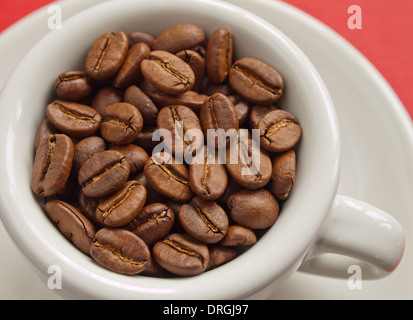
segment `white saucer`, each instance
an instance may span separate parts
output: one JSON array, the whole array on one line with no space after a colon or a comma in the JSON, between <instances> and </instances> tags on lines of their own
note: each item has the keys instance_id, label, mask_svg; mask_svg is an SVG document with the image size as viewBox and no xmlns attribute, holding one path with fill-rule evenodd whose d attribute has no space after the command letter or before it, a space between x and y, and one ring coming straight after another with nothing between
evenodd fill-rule
<instances>
[{"instance_id":1,"label":"white saucer","mask_svg":"<svg viewBox=\"0 0 413 320\"><path fill-rule=\"evenodd\" d=\"M409 116L393 91L377 71L360 53L333 31L308 15L285 3L269 0L226 0L232 3L243 7L257 14L272 23L298 44L313 62L323 78L332 96L336 106L341 128L343 143L343 164L339 192L370 203L392 214L403 226L406 232L406 250L402 262L392 275L380 280L370 281L362 281L362 289L349 289L346 274L342 280L297 272L283 286L279 291L273 293L270 298L275 299L413 299L413 278L410 273L413 268L413 252L410 248L412 244L413 224L413 135L412 123ZM7 234L0 223L0 251L3 257L0 267L0 299L59 299L59 296L37 277L30 264ZM23 56L39 38L49 31L47 21L50 16L45 7L22 20L0 35L0 48L4 53L0 62L0 88L8 75ZM57 3L62 8L63 20L84 9L106 0L65 0Z\"/></svg>"}]
</instances>

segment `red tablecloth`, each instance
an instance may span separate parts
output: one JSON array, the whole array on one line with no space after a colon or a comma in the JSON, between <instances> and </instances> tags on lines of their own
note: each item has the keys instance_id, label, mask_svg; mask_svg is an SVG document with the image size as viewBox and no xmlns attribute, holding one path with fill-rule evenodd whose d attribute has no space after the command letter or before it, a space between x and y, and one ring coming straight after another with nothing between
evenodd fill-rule
<instances>
[{"instance_id":1,"label":"red tablecloth","mask_svg":"<svg viewBox=\"0 0 413 320\"><path fill-rule=\"evenodd\" d=\"M413 65L412 61L413 51L413 0L382 0L378 1L370 0L283 0L293 5L312 15L329 26L343 36L366 56L376 67L388 81L400 98L413 119ZM12 24L38 8L52 2L52 0L0 0L0 32ZM357 6L358 11L350 10L353 5ZM360 29L353 27L362 27Z\"/></svg>"}]
</instances>

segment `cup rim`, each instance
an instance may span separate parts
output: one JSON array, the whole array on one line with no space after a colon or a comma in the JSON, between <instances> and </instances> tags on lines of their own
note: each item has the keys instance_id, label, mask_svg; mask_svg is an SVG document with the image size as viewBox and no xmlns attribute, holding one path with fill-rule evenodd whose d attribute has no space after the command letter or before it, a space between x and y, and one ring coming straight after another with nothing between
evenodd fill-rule
<instances>
[{"instance_id":1,"label":"cup rim","mask_svg":"<svg viewBox=\"0 0 413 320\"><path fill-rule=\"evenodd\" d=\"M295 268L314 241L337 190L341 160L338 124L332 100L318 72L301 50L279 30L261 18L244 9L231 4L213 0L191 0L191 5L205 7L212 6L231 14L240 14L244 17L246 25L259 23L266 32L281 41L299 65L305 67L314 81L314 88L318 88L317 98L322 102L330 122L328 130L332 135L331 166L327 169L331 170L330 185L324 197L330 201L319 202L315 209L321 213L312 220L311 228L301 235L304 240L299 243L294 243L295 250L283 262L284 267L281 272L265 272L256 276L254 286L250 282L232 281L234 288L221 287L221 292L208 293L206 284L213 281L213 277L219 273L219 279L228 278L242 280L247 258L263 258L266 254L254 254L249 251L227 264L195 277L174 279L142 279L131 285L126 276L113 273L98 266L92 272L76 261L86 258L75 248L69 249L70 256L60 251L58 246L50 242L26 216L13 214L21 208L24 199L19 199L15 188L0 184L0 212L3 223L16 244L44 276L51 261L61 262L65 280L65 289L80 296L107 298L114 294L121 298L187 298L243 298L268 285L271 281L276 280L287 267ZM13 88L18 84L33 56L39 53L43 47L54 42L59 36L55 31L51 31L38 42L26 55L15 69L4 86L0 98L0 108L7 110L6 116L0 119L1 129L0 141L6 146L6 150L0 157L0 163L9 161L7 165L0 166L1 181L10 181L13 185L13 177L9 175L10 162L13 157L12 125L7 116L16 118L18 115L10 103L18 106L19 101ZM161 5L168 2L161 0L142 1L130 0L117 0L119 1L102 3L83 11L64 22L64 28L78 29L77 24L86 18L107 10L115 14L120 14L120 1L128 8L137 8L144 2ZM175 0L174 5L188 5L187 0ZM261 247L269 243L261 239L254 246ZM105 289L111 292L101 292Z\"/></svg>"}]
</instances>

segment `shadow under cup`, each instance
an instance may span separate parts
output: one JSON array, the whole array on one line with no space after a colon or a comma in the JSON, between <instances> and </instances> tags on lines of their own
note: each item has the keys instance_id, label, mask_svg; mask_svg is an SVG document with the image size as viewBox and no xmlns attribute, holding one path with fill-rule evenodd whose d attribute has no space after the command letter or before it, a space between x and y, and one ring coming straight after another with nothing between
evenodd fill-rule
<instances>
[{"instance_id":1,"label":"shadow under cup","mask_svg":"<svg viewBox=\"0 0 413 320\"><path fill-rule=\"evenodd\" d=\"M48 277L47 270L50 265L60 265L63 276L63 295L75 294L86 298L153 299L221 299L249 297L275 280L279 281L295 271L315 239L336 192L340 165L340 143L336 117L330 97L317 72L301 51L286 36L269 24L248 12L228 4L202 0L146 1L121 0L102 4L79 14L63 24L63 29L52 31L36 45L20 64L4 88L7 97L2 97L3 125L1 138L6 148L1 157L4 164L1 169L3 180L9 182L2 194L3 218L5 224L15 242L36 267L43 280ZM105 269L95 263L66 240L48 219L29 187L34 156L34 139L38 126L45 115L45 107L50 101L54 81L57 75L66 70L83 69L86 54L91 44L103 33L110 30L121 30L125 32L140 31L156 35L173 25L184 22L197 24L205 30L207 37L218 28L227 28L233 33L235 58L250 56L262 60L279 71L285 79L285 94L276 104L293 114L299 122L303 131L302 139L297 147L297 168L296 183L274 226L269 229L252 248L227 264L195 277L167 279L120 275Z\"/></svg>"}]
</instances>

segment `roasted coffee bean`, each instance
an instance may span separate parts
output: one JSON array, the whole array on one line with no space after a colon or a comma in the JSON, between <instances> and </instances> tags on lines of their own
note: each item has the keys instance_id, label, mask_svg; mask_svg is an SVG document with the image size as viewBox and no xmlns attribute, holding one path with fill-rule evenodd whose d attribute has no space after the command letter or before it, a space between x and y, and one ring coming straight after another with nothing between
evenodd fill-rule
<instances>
[{"instance_id":1,"label":"roasted coffee bean","mask_svg":"<svg viewBox=\"0 0 413 320\"><path fill-rule=\"evenodd\" d=\"M131 176L142 170L143 170L145 164L149 157L148 153L142 148L134 144L130 144L126 145L121 145L123 146L115 145L111 146L108 150L115 150L121 152L127 159L129 163L130 169L130 174Z\"/></svg>"},{"instance_id":2,"label":"roasted coffee bean","mask_svg":"<svg viewBox=\"0 0 413 320\"><path fill-rule=\"evenodd\" d=\"M150 259L146 265L145 269L140 273L140 275L145 276L160 277L164 277L166 272L165 271L153 258L151 254L151 256Z\"/></svg>"},{"instance_id":3,"label":"roasted coffee bean","mask_svg":"<svg viewBox=\"0 0 413 320\"><path fill-rule=\"evenodd\" d=\"M74 207L68 203L58 200L50 200L45 205L45 211L50 218L57 226L61 233L75 245L79 249L83 252L89 255L89 251L90 245L95 235L95 228L92 222Z\"/></svg>"},{"instance_id":4,"label":"roasted coffee bean","mask_svg":"<svg viewBox=\"0 0 413 320\"><path fill-rule=\"evenodd\" d=\"M230 68L232 64L233 54L233 38L232 34L228 29L220 28L215 31L211 36L208 41L205 58L206 60L206 72L209 78L215 83L220 83L224 82L227 78Z\"/></svg>"},{"instance_id":5,"label":"roasted coffee bean","mask_svg":"<svg viewBox=\"0 0 413 320\"><path fill-rule=\"evenodd\" d=\"M48 135L53 134L59 133L59 132L52 124L47 118L44 118L40 124L37 131L35 139L35 149L36 151L38 147L43 139L47 137Z\"/></svg>"},{"instance_id":6,"label":"roasted coffee bean","mask_svg":"<svg viewBox=\"0 0 413 320\"><path fill-rule=\"evenodd\" d=\"M78 202L80 210L89 220L93 222L95 226L99 228L104 227L99 221L96 217L96 209L101 201L103 201L104 197L100 198L96 197L89 197L85 195L82 191L80 191L78 197Z\"/></svg>"},{"instance_id":7,"label":"roasted coffee bean","mask_svg":"<svg viewBox=\"0 0 413 320\"><path fill-rule=\"evenodd\" d=\"M31 188L35 194L45 197L49 197L54 195L64 188L70 174L72 166L74 154L74 148L72 140L67 136L63 134L53 134L43 138L36 151L31 179Z\"/></svg>"},{"instance_id":8,"label":"roasted coffee bean","mask_svg":"<svg viewBox=\"0 0 413 320\"><path fill-rule=\"evenodd\" d=\"M216 93L221 93L229 97L232 95L236 94L234 90L230 87L228 81L226 81L222 83L215 83L210 80L207 76L204 79L202 89L202 93L208 96L210 96Z\"/></svg>"},{"instance_id":9,"label":"roasted coffee bean","mask_svg":"<svg viewBox=\"0 0 413 320\"><path fill-rule=\"evenodd\" d=\"M189 204L184 204L180 207L178 216L180 223L187 233L193 237L193 238L206 243L217 243L224 237L227 232L229 224L229 221L225 211L214 201L208 201L198 197L194 197Z\"/></svg>"},{"instance_id":10,"label":"roasted coffee bean","mask_svg":"<svg viewBox=\"0 0 413 320\"><path fill-rule=\"evenodd\" d=\"M155 153L146 163L144 169L144 173L147 181L153 189L162 195L179 202L185 202L190 200L193 194L189 184L189 175L188 170L184 164L176 163L175 159L169 154L165 152L158 153Z\"/></svg>"},{"instance_id":11,"label":"roasted coffee bean","mask_svg":"<svg viewBox=\"0 0 413 320\"><path fill-rule=\"evenodd\" d=\"M263 117L265 115L269 112L274 110L278 110L279 109L277 106L273 105L254 105L251 110L250 114L249 115L249 124L251 129L257 129L257 127L259 122Z\"/></svg>"},{"instance_id":12,"label":"roasted coffee bean","mask_svg":"<svg viewBox=\"0 0 413 320\"><path fill-rule=\"evenodd\" d=\"M237 95L231 95L229 97L233 104L238 116L239 127L241 128L246 122L249 116L250 107L248 102Z\"/></svg>"},{"instance_id":13,"label":"roasted coffee bean","mask_svg":"<svg viewBox=\"0 0 413 320\"><path fill-rule=\"evenodd\" d=\"M160 91L154 92L152 93L151 97L156 104L160 108L172 105L182 105L186 106L190 108L198 115L202 106L204 102L208 97L207 95L201 94L195 91L191 90L178 95L169 95L164 93Z\"/></svg>"},{"instance_id":14,"label":"roasted coffee bean","mask_svg":"<svg viewBox=\"0 0 413 320\"><path fill-rule=\"evenodd\" d=\"M130 180L118 191L103 201L97 206L95 215L100 224L109 227L119 227L124 226L132 221L141 211L144 206L147 196L147 192L145 187L134 180Z\"/></svg>"},{"instance_id":15,"label":"roasted coffee bean","mask_svg":"<svg viewBox=\"0 0 413 320\"><path fill-rule=\"evenodd\" d=\"M145 269L151 257L150 251L145 242L136 235L129 231L124 229L103 228L96 232L94 240L90 246L90 254L95 261L106 268L121 274L127 274L131 275L140 273Z\"/></svg>"},{"instance_id":16,"label":"roasted coffee bean","mask_svg":"<svg viewBox=\"0 0 413 320\"><path fill-rule=\"evenodd\" d=\"M271 159L265 151L260 148L259 144L250 139L245 140L239 139L237 144L239 153L235 154L233 145L226 152L226 167L229 173L236 182L246 188L252 190L256 190L262 188L267 185L271 178L272 168Z\"/></svg>"},{"instance_id":17,"label":"roasted coffee bean","mask_svg":"<svg viewBox=\"0 0 413 320\"><path fill-rule=\"evenodd\" d=\"M284 86L284 81L279 72L267 64L257 59L249 57L238 59L231 67L229 74L229 82L233 90L234 90L242 97L252 103L263 105L272 104L280 98L283 92Z\"/></svg>"},{"instance_id":18,"label":"roasted coffee bean","mask_svg":"<svg viewBox=\"0 0 413 320\"><path fill-rule=\"evenodd\" d=\"M206 200L216 200L222 196L227 188L228 178L227 172L224 164L220 163L219 164L218 155L209 154L206 147L199 153L203 155L202 159L196 159L194 162L190 164L189 171L189 180L192 191L200 197Z\"/></svg>"},{"instance_id":19,"label":"roasted coffee bean","mask_svg":"<svg viewBox=\"0 0 413 320\"><path fill-rule=\"evenodd\" d=\"M53 125L56 128L62 132L72 137L82 138L92 135L98 131L100 127L102 119L101 115L94 109L88 106L74 102L71 102L59 100L55 100L46 107L46 116Z\"/></svg>"},{"instance_id":20,"label":"roasted coffee bean","mask_svg":"<svg viewBox=\"0 0 413 320\"><path fill-rule=\"evenodd\" d=\"M120 189L128 179L130 172L129 164L127 158L120 152L112 150L108 150L93 156L86 161L79 170L78 181L85 195L91 197L101 197L106 196Z\"/></svg>"},{"instance_id":21,"label":"roasted coffee bean","mask_svg":"<svg viewBox=\"0 0 413 320\"><path fill-rule=\"evenodd\" d=\"M157 202L161 202L165 200L164 197L159 194L155 191L153 189L148 183L145 176L143 171L134 176L132 179L137 181L141 184L146 188L147 192L146 204L149 204Z\"/></svg>"},{"instance_id":22,"label":"roasted coffee bean","mask_svg":"<svg viewBox=\"0 0 413 320\"><path fill-rule=\"evenodd\" d=\"M74 71L67 71L59 75L54 84L54 90L57 95L60 99L74 101L80 101L85 99L92 93L93 87L92 83L90 79L86 73L82 71L72 70Z\"/></svg>"},{"instance_id":23,"label":"roasted coffee bean","mask_svg":"<svg viewBox=\"0 0 413 320\"><path fill-rule=\"evenodd\" d=\"M209 251L207 246L203 243L192 238L188 235L184 234L175 234L177 233L169 235L155 244L152 250L153 256L156 262L165 269L174 274L181 276L195 276L205 271L209 263Z\"/></svg>"},{"instance_id":24,"label":"roasted coffee bean","mask_svg":"<svg viewBox=\"0 0 413 320\"><path fill-rule=\"evenodd\" d=\"M97 92L93 99L91 103L91 107L95 109L102 115L104 114L106 107L112 104L120 102L123 102L124 98L124 96L123 92L119 89L112 87L104 87Z\"/></svg>"},{"instance_id":25,"label":"roasted coffee bean","mask_svg":"<svg viewBox=\"0 0 413 320\"><path fill-rule=\"evenodd\" d=\"M144 207L143 209L125 228L133 232L137 235L149 245L151 245L156 242L160 240L168 235L171 229L174 224L175 216L174 212L166 205L162 203L153 203Z\"/></svg>"},{"instance_id":26,"label":"roasted coffee bean","mask_svg":"<svg viewBox=\"0 0 413 320\"><path fill-rule=\"evenodd\" d=\"M227 205L227 201L230 195L231 195L245 188L236 182L234 178L229 174L228 176L228 180L227 187L224 192L223 194L217 201L222 207L226 207Z\"/></svg>"},{"instance_id":27,"label":"roasted coffee bean","mask_svg":"<svg viewBox=\"0 0 413 320\"><path fill-rule=\"evenodd\" d=\"M249 246L254 244L258 241L256 235L253 230L249 229L249 228L238 225L233 225L229 226L228 231L224 238L220 241L220 245L225 246Z\"/></svg>"},{"instance_id":28,"label":"roasted coffee bean","mask_svg":"<svg viewBox=\"0 0 413 320\"><path fill-rule=\"evenodd\" d=\"M131 46L135 45L134 44L142 42L145 43L151 48L155 39L156 38L152 35L147 33L136 31L128 34L129 44Z\"/></svg>"},{"instance_id":29,"label":"roasted coffee bean","mask_svg":"<svg viewBox=\"0 0 413 320\"><path fill-rule=\"evenodd\" d=\"M200 113L200 122L205 136L208 136L208 130L215 130L217 137L215 140L215 146L217 147L226 145L229 139L227 134L231 134L231 129L235 135L235 130L238 130L239 126L238 117L237 113L230 99L226 95L219 93L214 94L204 101Z\"/></svg>"},{"instance_id":30,"label":"roasted coffee bean","mask_svg":"<svg viewBox=\"0 0 413 320\"><path fill-rule=\"evenodd\" d=\"M202 43L205 39L205 34L202 28L197 25L188 23L184 23L175 25L167 29L158 36L155 40L152 47L153 50L162 50L167 51L172 53L176 53L179 51L192 48Z\"/></svg>"},{"instance_id":31,"label":"roasted coffee bean","mask_svg":"<svg viewBox=\"0 0 413 320\"><path fill-rule=\"evenodd\" d=\"M105 33L96 40L91 47L88 52L85 65L87 74L94 79L107 79L112 77L117 73L126 57L129 47L129 41L127 35L121 31L111 31Z\"/></svg>"},{"instance_id":32,"label":"roasted coffee bean","mask_svg":"<svg viewBox=\"0 0 413 320\"><path fill-rule=\"evenodd\" d=\"M159 141L153 140L153 136L154 132L158 129L155 127L148 127L144 126L142 130L137 136L133 142L135 144L141 147L149 154L151 154L153 150L159 143Z\"/></svg>"},{"instance_id":33,"label":"roasted coffee bean","mask_svg":"<svg viewBox=\"0 0 413 320\"><path fill-rule=\"evenodd\" d=\"M171 139L165 139L164 143L166 150L172 153L176 157L178 154L182 156L185 154L191 154L201 148L203 144L203 136L199 136L202 132L201 125L197 116L190 108L182 105L172 105L174 106L163 107L159 112L157 119L157 125L158 129L165 129L169 131L171 135ZM198 130L194 131L194 137L189 130Z\"/></svg>"},{"instance_id":34,"label":"roasted coffee bean","mask_svg":"<svg viewBox=\"0 0 413 320\"><path fill-rule=\"evenodd\" d=\"M255 191L244 189L233 194L229 197L227 202L231 217L236 224L252 229L264 229L273 225L278 218L279 208L278 202L271 192L265 189L253 190Z\"/></svg>"},{"instance_id":35,"label":"roasted coffee bean","mask_svg":"<svg viewBox=\"0 0 413 320\"><path fill-rule=\"evenodd\" d=\"M128 103L122 102L124 103L116 103L111 105L106 108L100 130L102 137L107 141L119 145L123 145L131 143L141 131L143 126L143 119L138 109Z\"/></svg>"},{"instance_id":36,"label":"roasted coffee bean","mask_svg":"<svg viewBox=\"0 0 413 320\"><path fill-rule=\"evenodd\" d=\"M177 52L176 55L177 56L187 63L192 69L194 73L195 77L195 82L193 87L192 90L197 91L201 90L202 85L205 74L205 59L197 52L193 50L184 50Z\"/></svg>"},{"instance_id":37,"label":"roasted coffee bean","mask_svg":"<svg viewBox=\"0 0 413 320\"><path fill-rule=\"evenodd\" d=\"M76 143L74 150L73 168L77 172L86 160L95 155L106 150L106 146L105 141L100 137L96 136L92 136L83 139Z\"/></svg>"},{"instance_id":38,"label":"roasted coffee bean","mask_svg":"<svg viewBox=\"0 0 413 320\"><path fill-rule=\"evenodd\" d=\"M175 95L191 90L195 82L195 75L191 67L185 62L177 56L166 51L157 50L151 52L147 58L142 61L141 68L142 75L158 89L168 94Z\"/></svg>"},{"instance_id":39,"label":"roasted coffee bean","mask_svg":"<svg viewBox=\"0 0 413 320\"><path fill-rule=\"evenodd\" d=\"M270 189L277 198L281 200L286 200L289 196L291 189L295 182L296 162L296 155L294 150L290 150L286 152L275 156L272 163L272 176L270 184Z\"/></svg>"},{"instance_id":40,"label":"roasted coffee bean","mask_svg":"<svg viewBox=\"0 0 413 320\"><path fill-rule=\"evenodd\" d=\"M294 147L300 139L302 134L302 129L293 115L286 111L282 110L274 110L267 113L260 121L257 127L260 132L260 145L266 150L270 152L281 152L286 151Z\"/></svg>"},{"instance_id":41,"label":"roasted coffee bean","mask_svg":"<svg viewBox=\"0 0 413 320\"><path fill-rule=\"evenodd\" d=\"M125 90L124 97L124 101L134 106L138 109L141 114L145 126L156 126L156 120L158 112L158 108L154 103L139 87L135 85L131 85Z\"/></svg>"},{"instance_id":42,"label":"roasted coffee bean","mask_svg":"<svg viewBox=\"0 0 413 320\"><path fill-rule=\"evenodd\" d=\"M139 80L141 76L140 71L140 67L142 60L148 56L151 50L147 44L141 42L134 45L130 48L126 57L119 71L113 81L114 86L118 88L124 88L131 85Z\"/></svg>"},{"instance_id":43,"label":"roasted coffee bean","mask_svg":"<svg viewBox=\"0 0 413 320\"><path fill-rule=\"evenodd\" d=\"M209 253L210 257L209 262L207 269L208 270L215 268L228 262L232 260L237 257L237 252L235 248L231 247L226 247L218 245L216 245L211 248L210 247Z\"/></svg>"},{"instance_id":44,"label":"roasted coffee bean","mask_svg":"<svg viewBox=\"0 0 413 320\"><path fill-rule=\"evenodd\" d=\"M192 50L198 53L201 57L205 58L205 55L206 51L202 44L198 45L197 45L189 49Z\"/></svg>"}]
</instances>

